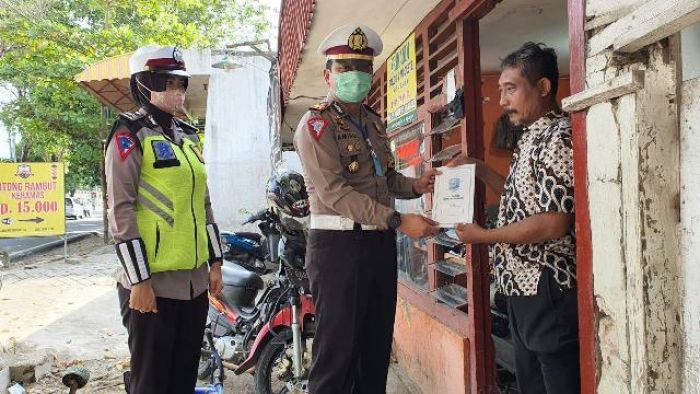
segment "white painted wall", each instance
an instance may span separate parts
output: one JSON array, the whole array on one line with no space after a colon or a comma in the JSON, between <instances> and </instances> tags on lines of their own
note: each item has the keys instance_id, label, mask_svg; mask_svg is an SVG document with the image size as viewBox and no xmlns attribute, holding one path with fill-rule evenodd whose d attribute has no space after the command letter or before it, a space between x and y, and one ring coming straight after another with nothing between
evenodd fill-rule
<instances>
[{"instance_id":1,"label":"white painted wall","mask_svg":"<svg viewBox=\"0 0 700 394\"><path fill-rule=\"evenodd\" d=\"M598 314L597 334L601 357L600 362L600 386L607 392L620 394L629 393L629 343L626 324L627 305L625 297L620 296L626 293L626 268L623 248L624 244L620 213L622 209L621 146L619 127L616 121L618 109L610 103L601 103L590 108L587 115L588 151L589 202L591 209L591 238L594 284Z\"/></svg>"},{"instance_id":2,"label":"white painted wall","mask_svg":"<svg viewBox=\"0 0 700 394\"><path fill-rule=\"evenodd\" d=\"M683 321L682 325L684 352L684 371L683 392L689 394L700 393L700 265L697 260L700 255L700 77L684 82L682 86L680 119L681 147L680 165L681 187L681 249L682 269L681 274L683 286Z\"/></svg>"},{"instance_id":3,"label":"white painted wall","mask_svg":"<svg viewBox=\"0 0 700 394\"><path fill-rule=\"evenodd\" d=\"M676 73L680 66L671 55L672 51L657 44L639 50L639 56L617 57L608 49L586 59L586 87L592 88L631 70L645 70L645 85L641 90L589 108L586 119L588 154L588 188L592 241L593 279L596 315L597 394L681 393L682 344L680 323L681 309L680 293L681 279L678 228L678 212L674 203L679 193L679 141ZM587 16L600 20L615 20L609 13L623 15L646 0L587 0ZM604 27L604 22L600 28L590 31L589 46ZM700 268L694 278L700 279ZM700 245L694 256L700 255Z\"/></svg>"},{"instance_id":4,"label":"white painted wall","mask_svg":"<svg viewBox=\"0 0 700 394\"><path fill-rule=\"evenodd\" d=\"M298 172L298 173L303 174L303 170L301 164L299 154L295 151L286 151L282 153L282 162L280 167L286 169Z\"/></svg>"},{"instance_id":5,"label":"white painted wall","mask_svg":"<svg viewBox=\"0 0 700 394\"><path fill-rule=\"evenodd\" d=\"M204 151L208 175L208 182L214 213L219 227L223 230L241 230L241 224L250 214L266 207L265 186L271 171L269 125L267 114L267 102L269 83L269 61L259 57L249 57L240 60L243 68L230 71L212 69L208 89L206 135Z\"/></svg>"},{"instance_id":6,"label":"white painted wall","mask_svg":"<svg viewBox=\"0 0 700 394\"><path fill-rule=\"evenodd\" d=\"M683 67L682 74L683 81L686 81L700 77L700 23L697 23L688 27L681 32L681 54Z\"/></svg>"}]
</instances>

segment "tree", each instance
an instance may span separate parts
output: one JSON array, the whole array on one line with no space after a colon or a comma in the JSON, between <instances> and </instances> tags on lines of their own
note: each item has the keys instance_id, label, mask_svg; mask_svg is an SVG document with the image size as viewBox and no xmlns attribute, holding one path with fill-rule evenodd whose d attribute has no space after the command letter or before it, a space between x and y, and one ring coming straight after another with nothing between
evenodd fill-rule
<instances>
[{"instance_id":1,"label":"tree","mask_svg":"<svg viewBox=\"0 0 700 394\"><path fill-rule=\"evenodd\" d=\"M75 83L74 76L98 60L130 52L143 45L175 45L185 48L218 47L237 40L259 38L269 27L264 17L265 7L254 0L95 0L0 0L0 84L9 85L15 97L0 109L0 121L21 137L16 157L21 161L38 161L61 160L68 164L67 189L96 186L99 182L102 141L112 119L103 119L99 103Z\"/></svg>"}]
</instances>

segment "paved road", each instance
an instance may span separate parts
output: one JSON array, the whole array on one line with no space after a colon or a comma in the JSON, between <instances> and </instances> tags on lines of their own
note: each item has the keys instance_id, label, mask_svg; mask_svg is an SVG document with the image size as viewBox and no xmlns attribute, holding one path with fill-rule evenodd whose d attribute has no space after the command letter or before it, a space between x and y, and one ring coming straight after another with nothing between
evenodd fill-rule
<instances>
[{"instance_id":1,"label":"paved road","mask_svg":"<svg viewBox=\"0 0 700 394\"><path fill-rule=\"evenodd\" d=\"M0 238L0 251L5 251L11 254L22 251L62 239L61 237L28 237L24 238ZM102 212L96 212L100 216L79 220L67 220L67 232L84 231L96 231L103 232Z\"/></svg>"}]
</instances>

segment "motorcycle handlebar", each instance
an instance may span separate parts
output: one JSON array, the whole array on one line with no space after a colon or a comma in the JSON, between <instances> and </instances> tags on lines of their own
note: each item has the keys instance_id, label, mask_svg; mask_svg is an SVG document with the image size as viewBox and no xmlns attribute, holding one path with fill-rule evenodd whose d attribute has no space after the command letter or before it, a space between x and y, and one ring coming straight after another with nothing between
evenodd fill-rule
<instances>
[{"instance_id":1,"label":"motorcycle handlebar","mask_svg":"<svg viewBox=\"0 0 700 394\"><path fill-rule=\"evenodd\" d=\"M278 223L280 220L278 216L273 212L267 209L264 209L251 216L241 224L244 225L260 221L264 221L270 223Z\"/></svg>"}]
</instances>

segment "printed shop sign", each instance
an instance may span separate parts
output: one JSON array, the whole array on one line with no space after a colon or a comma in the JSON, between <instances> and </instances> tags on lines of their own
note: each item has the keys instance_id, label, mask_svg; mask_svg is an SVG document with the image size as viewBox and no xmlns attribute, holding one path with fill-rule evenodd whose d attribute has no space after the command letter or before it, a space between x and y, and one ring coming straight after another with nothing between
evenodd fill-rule
<instances>
[{"instance_id":1,"label":"printed shop sign","mask_svg":"<svg viewBox=\"0 0 700 394\"><path fill-rule=\"evenodd\" d=\"M391 131L411 123L416 120L417 100L417 77L415 35L411 34L405 42L400 45L387 61L387 130Z\"/></svg>"},{"instance_id":2,"label":"printed shop sign","mask_svg":"<svg viewBox=\"0 0 700 394\"><path fill-rule=\"evenodd\" d=\"M17 237L59 235L65 234L64 167L63 163L0 163L0 238L13 238Z\"/></svg>"}]
</instances>

